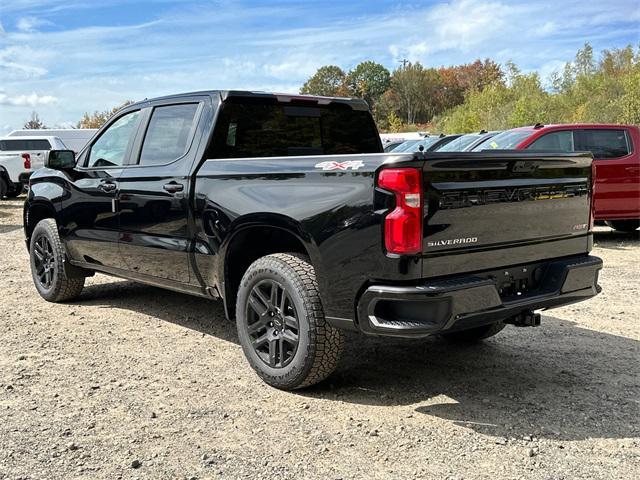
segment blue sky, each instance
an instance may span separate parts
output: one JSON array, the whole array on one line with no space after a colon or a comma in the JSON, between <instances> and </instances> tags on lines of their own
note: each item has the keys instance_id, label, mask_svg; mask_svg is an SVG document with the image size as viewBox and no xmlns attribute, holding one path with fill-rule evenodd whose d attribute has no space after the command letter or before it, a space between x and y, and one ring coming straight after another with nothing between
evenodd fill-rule
<instances>
[{"instance_id":1,"label":"blue sky","mask_svg":"<svg viewBox=\"0 0 640 480\"><path fill-rule=\"evenodd\" d=\"M501 63L512 59L525 71L538 70L545 76L571 59L586 40L597 50L640 44L640 0L593 1L581 0L467 0L402 2L381 0L275 1L212 0L208 1L42 0L1 0L0 5L0 134L22 125L34 109L50 127L76 123L85 111L104 110L125 101L192 90L227 88L295 92L320 65L335 64L347 69L369 58L394 69L403 57L430 66L452 65L489 57Z\"/></svg>"}]
</instances>

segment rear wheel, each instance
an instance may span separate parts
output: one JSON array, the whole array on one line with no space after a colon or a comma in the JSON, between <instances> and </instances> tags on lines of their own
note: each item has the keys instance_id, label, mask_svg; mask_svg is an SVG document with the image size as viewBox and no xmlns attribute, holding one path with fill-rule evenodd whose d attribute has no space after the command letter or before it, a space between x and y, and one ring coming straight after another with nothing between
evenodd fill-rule
<instances>
[{"instance_id":1,"label":"rear wheel","mask_svg":"<svg viewBox=\"0 0 640 480\"><path fill-rule=\"evenodd\" d=\"M344 334L326 322L318 291L314 268L306 257L296 254L272 254L256 260L245 272L239 288L236 309L238 334L244 353L253 369L265 382L274 387L288 390L306 387L322 381L335 370L344 342Z\"/></svg>"},{"instance_id":2,"label":"rear wheel","mask_svg":"<svg viewBox=\"0 0 640 480\"><path fill-rule=\"evenodd\" d=\"M13 187L9 189L6 194L6 197L12 199L10 198L15 198L19 196L22 191L22 185L18 183L19 184L14 184L9 186Z\"/></svg>"},{"instance_id":3,"label":"rear wheel","mask_svg":"<svg viewBox=\"0 0 640 480\"><path fill-rule=\"evenodd\" d=\"M506 325L503 321L500 321L495 323L483 326L461 331L443 334L443 337L449 341L459 343L472 343L480 341L493 336L497 334L504 329Z\"/></svg>"},{"instance_id":4,"label":"rear wheel","mask_svg":"<svg viewBox=\"0 0 640 480\"><path fill-rule=\"evenodd\" d=\"M612 228L617 231L629 233L633 232L640 227L640 220L617 220L615 221L606 221L606 224Z\"/></svg>"},{"instance_id":5,"label":"rear wheel","mask_svg":"<svg viewBox=\"0 0 640 480\"><path fill-rule=\"evenodd\" d=\"M64 247L59 237L56 221L52 219L44 219L37 224L32 234L30 244L30 260L32 277L36 288L41 297L50 302L60 302L73 299L79 296L84 286L85 276L69 277L65 268L65 254Z\"/></svg>"},{"instance_id":6,"label":"rear wheel","mask_svg":"<svg viewBox=\"0 0 640 480\"><path fill-rule=\"evenodd\" d=\"M0 199L5 198L7 195L9 188L8 184L4 178L0 177Z\"/></svg>"}]
</instances>

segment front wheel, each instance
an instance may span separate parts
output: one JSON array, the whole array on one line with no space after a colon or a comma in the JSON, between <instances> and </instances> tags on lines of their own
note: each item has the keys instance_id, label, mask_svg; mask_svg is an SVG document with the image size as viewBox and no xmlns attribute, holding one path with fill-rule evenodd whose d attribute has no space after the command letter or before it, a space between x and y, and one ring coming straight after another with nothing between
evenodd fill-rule
<instances>
[{"instance_id":1,"label":"front wheel","mask_svg":"<svg viewBox=\"0 0 640 480\"><path fill-rule=\"evenodd\" d=\"M307 258L301 255L280 253L266 256L255 261L245 272L239 288L236 306L236 319L240 343L251 366L266 383L277 388L288 390L306 387L322 381L335 370L344 342L344 333L326 322L313 267Z\"/></svg>"},{"instance_id":2,"label":"front wheel","mask_svg":"<svg viewBox=\"0 0 640 480\"><path fill-rule=\"evenodd\" d=\"M30 244L30 260L32 277L36 288L41 297L50 302L60 302L73 299L79 296L84 286L85 280L84 276L70 277L65 269L65 250L59 236L56 222L52 219L44 219L37 224L32 233Z\"/></svg>"},{"instance_id":3,"label":"front wheel","mask_svg":"<svg viewBox=\"0 0 640 480\"><path fill-rule=\"evenodd\" d=\"M640 220L618 220L616 221L606 221L606 224L615 230L620 232L631 233L637 230L640 225Z\"/></svg>"}]
</instances>

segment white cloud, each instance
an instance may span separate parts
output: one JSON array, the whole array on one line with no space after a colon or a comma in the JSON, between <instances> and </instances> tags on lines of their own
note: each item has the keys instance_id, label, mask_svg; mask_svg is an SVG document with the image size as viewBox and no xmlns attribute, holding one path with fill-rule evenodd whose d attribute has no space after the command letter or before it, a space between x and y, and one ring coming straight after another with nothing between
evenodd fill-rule
<instances>
[{"instance_id":1,"label":"white cloud","mask_svg":"<svg viewBox=\"0 0 640 480\"><path fill-rule=\"evenodd\" d=\"M586 40L597 50L622 46L637 37L638 12L636 0L617 0L615 10L606 2L585 2L581 0L546 0L440 0L433 2L396 2L398 6L381 8L370 14L348 2L332 2L329 9L315 3L278 0L248 4L231 0L182 4L161 0L143 17L136 15L137 24L127 24L128 0L51 0L0 0L0 10L6 33L0 29L0 74L2 85L13 98L23 97L24 105L8 104L0 109L0 124L17 122L30 114L32 92L47 92L47 96L59 99L57 103L39 103L38 113L50 125L81 117L83 111L104 110L129 99L135 100L184 91L223 88L295 92L320 65L335 64L347 70L362 60L372 59L394 70L403 57L431 66L458 64L489 57L503 63L511 58L525 71L549 72L570 59ZM111 21L97 14L107 4L111 12L121 7L122 17ZM52 20L57 28L38 32L38 19ZM65 28L70 13L81 27ZM59 9L67 10L64 14L54 13Z\"/></svg>"},{"instance_id":2,"label":"white cloud","mask_svg":"<svg viewBox=\"0 0 640 480\"><path fill-rule=\"evenodd\" d=\"M25 106L34 107L40 105L49 105L57 102L59 100L55 97L50 95L40 95L34 92L28 95L17 95L11 96L4 93L0 93L0 105Z\"/></svg>"},{"instance_id":3,"label":"white cloud","mask_svg":"<svg viewBox=\"0 0 640 480\"><path fill-rule=\"evenodd\" d=\"M52 25L52 22L44 19L38 18L31 16L26 16L18 19L16 26L18 30L29 33L34 32L41 26Z\"/></svg>"},{"instance_id":4,"label":"white cloud","mask_svg":"<svg viewBox=\"0 0 640 480\"><path fill-rule=\"evenodd\" d=\"M27 45L12 45L0 50L0 71L6 79L25 79L41 77L47 73L47 69L44 66L48 59L49 55L47 49L34 49Z\"/></svg>"}]
</instances>

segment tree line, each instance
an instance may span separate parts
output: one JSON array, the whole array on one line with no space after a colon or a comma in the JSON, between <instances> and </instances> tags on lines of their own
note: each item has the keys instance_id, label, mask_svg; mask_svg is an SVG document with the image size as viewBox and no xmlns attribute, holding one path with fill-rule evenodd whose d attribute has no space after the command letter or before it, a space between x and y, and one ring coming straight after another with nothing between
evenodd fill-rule
<instances>
[{"instance_id":1,"label":"tree line","mask_svg":"<svg viewBox=\"0 0 640 480\"><path fill-rule=\"evenodd\" d=\"M134 102L130 100L128 100L123 103L113 108L102 111L94 111L93 113L85 112L80 120L75 124L75 128L82 129L98 129L118 111ZM40 118L37 112L33 111L29 120L23 126L24 129L44 129L48 128Z\"/></svg>"},{"instance_id":2,"label":"tree line","mask_svg":"<svg viewBox=\"0 0 640 480\"><path fill-rule=\"evenodd\" d=\"M597 59L591 46L587 42L562 69L553 73L545 83L538 72L523 73L512 61L502 66L490 59L480 60L467 64L436 68L426 67L419 63L406 62L392 72L380 64L370 61L363 62L347 72L335 65L322 66L305 83L299 92L305 94L358 97L367 100L381 131L399 131L424 128L434 128L441 131L462 133L482 130L498 130L538 123L640 123L640 49L630 45L622 49L603 50Z\"/></svg>"},{"instance_id":3,"label":"tree line","mask_svg":"<svg viewBox=\"0 0 640 480\"><path fill-rule=\"evenodd\" d=\"M524 73L511 61L502 66L489 58L466 64L435 68L423 66L420 62L406 62L391 72L381 64L371 61L362 62L347 72L335 64L321 67L302 85L300 93L327 96L342 96L364 98L369 104L380 131L398 131L430 129L446 132L465 133L483 129L498 130L538 123L621 123L640 124L640 46L601 51L597 58L591 46L586 42L572 60L544 81L538 72ZM86 112L76 125L77 128L100 128L117 110L133 102L127 101L121 105L104 111ZM23 128L47 128L34 111Z\"/></svg>"}]
</instances>

